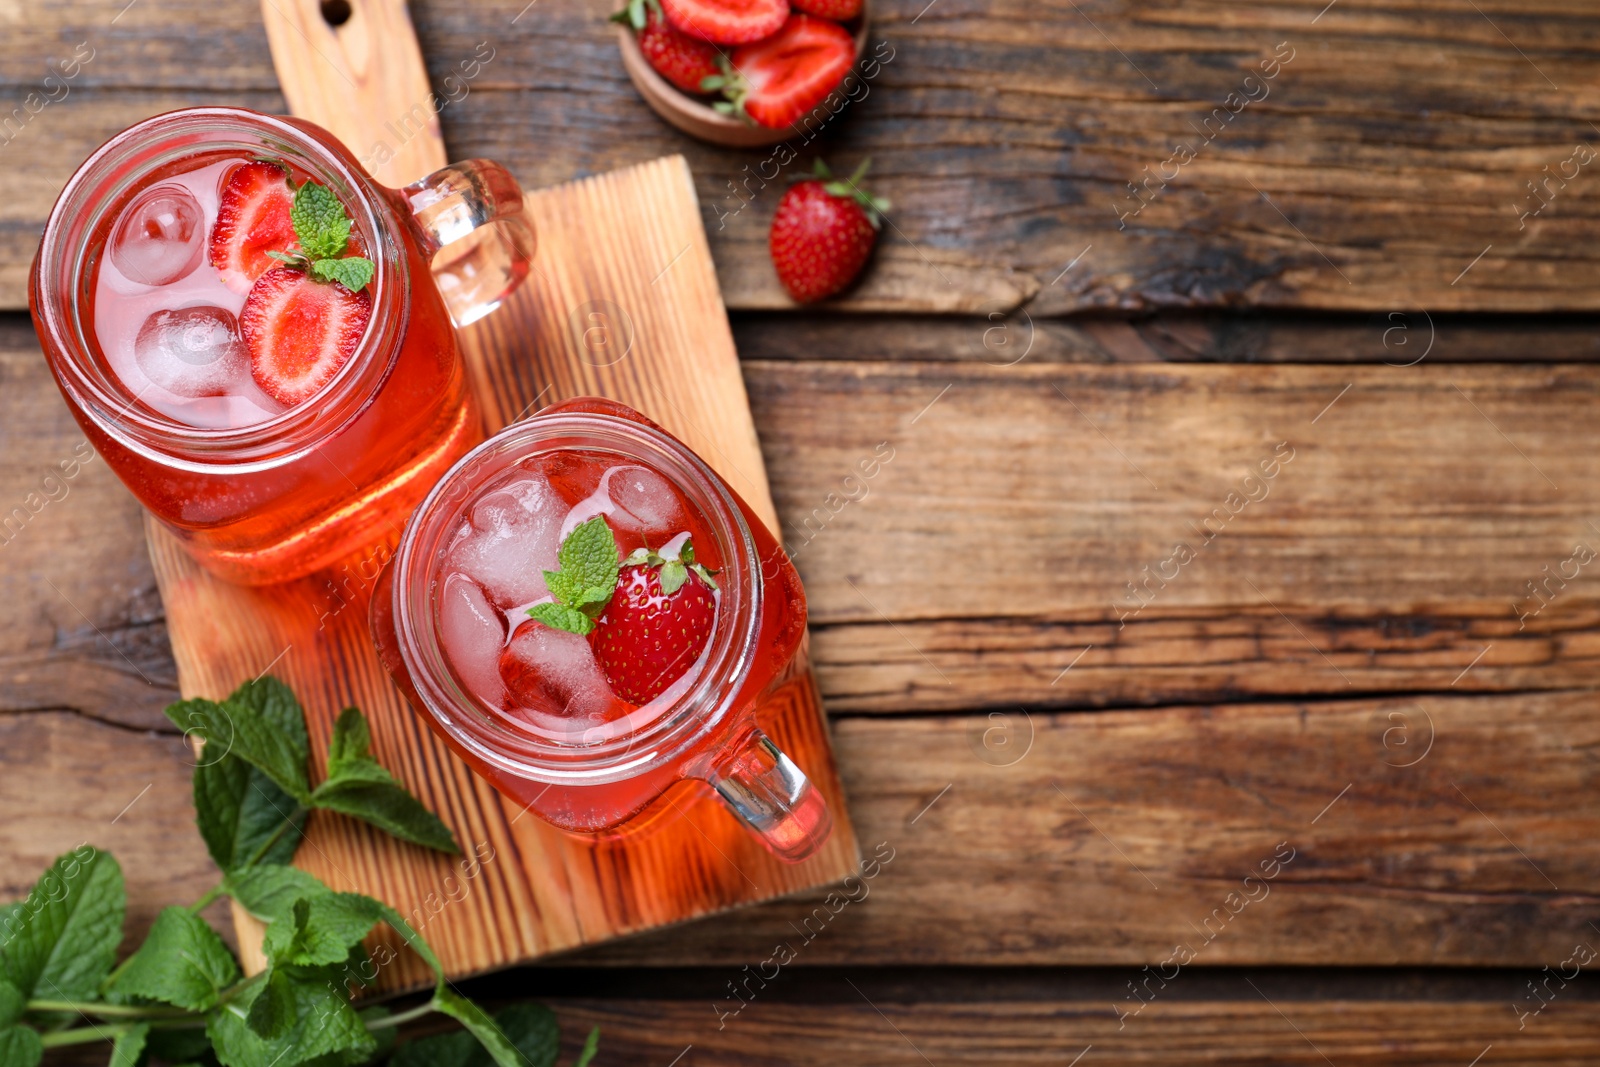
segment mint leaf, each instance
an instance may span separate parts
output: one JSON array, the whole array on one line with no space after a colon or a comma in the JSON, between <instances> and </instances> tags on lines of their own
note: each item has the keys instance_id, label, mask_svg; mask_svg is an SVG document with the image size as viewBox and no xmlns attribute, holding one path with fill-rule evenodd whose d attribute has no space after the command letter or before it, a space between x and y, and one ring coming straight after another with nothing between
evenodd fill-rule
<instances>
[{"instance_id":1,"label":"mint leaf","mask_svg":"<svg viewBox=\"0 0 1600 1067\"><path fill-rule=\"evenodd\" d=\"M535 605L527 610L527 614L551 628L581 635L586 635L594 629L594 623L588 616L579 611L561 604L547 602Z\"/></svg>"},{"instance_id":2,"label":"mint leaf","mask_svg":"<svg viewBox=\"0 0 1600 1067\"><path fill-rule=\"evenodd\" d=\"M19 908L6 915L0 931L0 976L25 996L53 999L94 999L99 985L109 971L121 939L126 897L120 867L110 855L86 845L58 858L34 886Z\"/></svg>"},{"instance_id":3,"label":"mint leaf","mask_svg":"<svg viewBox=\"0 0 1600 1067\"><path fill-rule=\"evenodd\" d=\"M523 1003L510 1006L497 1013L494 1018L502 1033L533 1067L554 1067L559 1051L560 1036L557 1019L550 1009L540 1004Z\"/></svg>"},{"instance_id":4,"label":"mint leaf","mask_svg":"<svg viewBox=\"0 0 1600 1067\"><path fill-rule=\"evenodd\" d=\"M311 275L319 281L340 283L353 292L358 292L369 284L375 275L375 264L369 259L354 256L336 259L328 258L315 259L311 263Z\"/></svg>"},{"instance_id":5,"label":"mint leaf","mask_svg":"<svg viewBox=\"0 0 1600 1067\"><path fill-rule=\"evenodd\" d=\"M365 716L355 706L344 709L335 725L330 740L328 753L329 777L338 777L341 765L367 757L371 747L371 731Z\"/></svg>"},{"instance_id":6,"label":"mint leaf","mask_svg":"<svg viewBox=\"0 0 1600 1067\"><path fill-rule=\"evenodd\" d=\"M240 685L224 702L231 707L241 708L260 717L282 734L303 765L310 755L310 748L303 709L291 688L274 676L268 675Z\"/></svg>"},{"instance_id":7,"label":"mint leaf","mask_svg":"<svg viewBox=\"0 0 1600 1067\"><path fill-rule=\"evenodd\" d=\"M204 738L208 746L220 746L213 760L233 755L260 769L289 795L304 802L310 791L306 768L309 749L302 709L289 688L270 676L241 686L222 704L199 698L177 702L164 709L167 717L186 733L195 733Z\"/></svg>"},{"instance_id":8,"label":"mint leaf","mask_svg":"<svg viewBox=\"0 0 1600 1067\"><path fill-rule=\"evenodd\" d=\"M618 551L614 536L603 517L597 516L577 526L562 543L558 551L558 562L561 570L574 578L585 588L601 588L609 590L615 587L619 569Z\"/></svg>"},{"instance_id":9,"label":"mint leaf","mask_svg":"<svg viewBox=\"0 0 1600 1067\"><path fill-rule=\"evenodd\" d=\"M499 1067L527 1067L528 1061L481 1007L442 985L435 992L432 1002L434 1009L459 1021L476 1039Z\"/></svg>"},{"instance_id":10,"label":"mint leaf","mask_svg":"<svg viewBox=\"0 0 1600 1067\"><path fill-rule=\"evenodd\" d=\"M144 1052L150 1031L149 1023L141 1022L116 1037L108 1067L137 1067Z\"/></svg>"},{"instance_id":11,"label":"mint leaf","mask_svg":"<svg viewBox=\"0 0 1600 1067\"><path fill-rule=\"evenodd\" d=\"M587 1067L595 1057L598 1051L600 1032L598 1026L592 1028L587 1037L578 1057L574 1062L574 1067Z\"/></svg>"},{"instance_id":12,"label":"mint leaf","mask_svg":"<svg viewBox=\"0 0 1600 1067\"><path fill-rule=\"evenodd\" d=\"M259 920L270 922L292 914L296 901L333 893L324 884L308 873L293 867L274 865L264 865L228 874L223 888L244 910Z\"/></svg>"},{"instance_id":13,"label":"mint leaf","mask_svg":"<svg viewBox=\"0 0 1600 1067\"><path fill-rule=\"evenodd\" d=\"M0 979L0 1030L16 1022L24 1012L27 998L14 984Z\"/></svg>"},{"instance_id":14,"label":"mint leaf","mask_svg":"<svg viewBox=\"0 0 1600 1067\"><path fill-rule=\"evenodd\" d=\"M308 180L296 191L290 215L301 249L307 257L314 260L340 256L346 248L352 224L347 212L336 196L326 187Z\"/></svg>"},{"instance_id":15,"label":"mint leaf","mask_svg":"<svg viewBox=\"0 0 1600 1067\"><path fill-rule=\"evenodd\" d=\"M302 836L306 813L298 801L278 787L268 775L231 754L216 760L204 757L193 773L192 786L198 829L216 865L227 874L253 863L287 864L292 858Z\"/></svg>"},{"instance_id":16,"label":"mint leaf","mask_svg":"<svg viewBox=\"0 0 1600 1067\"><path fill-rule=\"evenodd\" d=\"M364 761L361 771L325 781L310 798L311 805L341 813L367 822L402 840L458 856L461 851L452 833L437 816L389 776L387 771L373 761ZM389 781L375 780L378 772Z\"/></svg>"},{"instance_id":17,"label":"mint leaf","mask_svg":"<svg viewBox=\"0 0 1600 1067\"><path fill-rule=\"evenodd\" d=\"M124 966L110 989L117 994L161 1001L192 1011L205 1011L215 1006L222 991L240 979L240 970L229 949L208 923L184 907L168 907L159 914L144 942Z\"/></svg>"},{"instance_id":18,"label":"mint leaf","mask_svg":"<svg viewBox=\"0 0 1600 1067\"><path fill-rule=\"evenodd\" d=\"M0 1064L4 1067L36 1067L41 1062L44 1050L39 1034L30 1027L18 1025L0 1031Z\"/></svg>"},{"instance_id":19,"label":"mint leaf","mask_svg":"<svg viewBox=\"0 0 1600 1067\"><path fill-rule=\"evenodd\" d=\"M496 1013L494 1021L510 1044L534 1067L554 1067L559 1051L559 1030L554 1014L546 1007L536 1004L516 1004ZM471 1031L455 1031L412 1040L398 1048L390 1067L488 1067L495 1062Z\"/></svg>"},{"instance_id":20,"label":"mint leaf","mask_svg":"<svg viewBox=\"0 0 1600 1067\"><path fill-rule=\"evenodd\" d=\"M266 991L267 979L258 983L248 996L242 995L208 1016L206 1030L219 1061L227 1067L288 1067L329 1057L328 1063L356 1063L364 1061L376 1048L376 1043L337 982L323 980L330 977L313 972L289 985L293 998L293 1024L276 1038L264 1038L251 1029L247 1020L255 1002Z\"/></svg>"},{"instance_id":21,"label":"mint leaf","mask_svg":"<svg viewBox=\"0 0 1600 1067\"><path fill-rule=\"evenodd\" d=\"M311 966L343 963L348 959L351 948L359 943L385 915L385 906L374 899L351 893L335 893L324 890L320 895L296 901L289 914L275 919L267 928L262 948L275 966Z\"/></svg>"},{"instance_id":22,"label":"mint leaf","mask_svg":"<svg viewBox=\"0 0 1600 1067\"><path fill-rule=\"evenodd\" d=\"M603 517L597 516L582 523L569 533L558 550L558 571L542 571L554 603L534 605L527 613L551 628L584 635L593 630L593 619L599 616L614 594L620 566L615 538Z\"/></svg>"},{"instance_id":23,"label":"mint leaf","mask_svg":"<svg viewBox=\"0 0 1600 1067\"><path fill-rule=\"evenodd\" d=\"M336 723L329 747L329 777L309 798L310 805L336 811L368 822L403 840L453 854L461 854L452 832L434 814L396 780L389 771L370 756L371 734L366 719L357 708L347 708Z\"/></svg>"},{"instance_id":24,"label":"mint leaf","mask_svg":"<svg viewBox=\"0 0 1600 1067\"><path fill-rule=\"evenodd\" d=\"M246 1023L252 1032L265 1039L275 1039L287 1032L294 1022L295 1000L292 978L276 967L270 967L261 980L261 988L255 995L246 1017Z\"/></svg>"},{"instance_id":25,"label":"mint leaf","mask_svg":"<svg viewBox=\"0 0 1600 1067\"><path fill-rule=\"evenodd\" d=\"M211 1049L210 1039L202 1029L160 1029L149 1032L146 1045L151 1056L169 1064L192 1064L209 1061Z\"/></svg>"}]
</instances>

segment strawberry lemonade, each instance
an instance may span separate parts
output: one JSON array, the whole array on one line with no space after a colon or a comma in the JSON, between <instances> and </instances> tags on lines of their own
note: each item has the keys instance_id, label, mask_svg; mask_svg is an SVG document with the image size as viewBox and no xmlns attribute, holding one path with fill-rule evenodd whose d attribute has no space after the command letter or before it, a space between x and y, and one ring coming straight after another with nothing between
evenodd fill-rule
<instances>
[{"instance_id":1,"label":"strawberry lemonade","mask_svg":"<svg viewBox=\"0 0 1600 1067\"><path fill-rule=\"evenodd\" d=\"M45 353L70 408L94 446L147 508L174 532L198 561L228 580L259 585L298 577L378 540L397 538L404 517L450 464L482 438L448 312L431 273L431 258L447 238L410 210L416 204L459 238L461 215L514 228L524 254L532 248L514 180L484 160L453 166L401 192L383 189L331 135L309 124L230 108L202 108L157 116L111 139L74 174L53 210L34 267L29 300Z\"/></svg>"},{"instance_id":2,"label":"strawberry lemonade","mask_svg":"<svg viewBox=\"0 0 1600 1067\"><path fill-rule=\"evenodd\" d=\"M507 429L461 460L419 508L373 597L373 632L381 657L419 711L451 746L502 792L561 828L583 832L611 831L645 817L661 794L686 778L706 783L781 857L798 860L819 848L831 825L826 806L803 772L761 733L754 716L761 701L795 680L790 669L804 631L804 596L793 568L774 540L726 484L673 437L625 406L586 398L563 404Z\"/></svg>"},{"instance_id":3,"label":"strawberry lemonade","mask_svg":"<svg viewBox=\"0 0 1600 1067\"><path fill-rule=\"evenodd\" d=\"M586 744L639 731L686 690L702 661L716 617L718 588L714 575L721 563L704 521L665 478L653 469L600 453L574 450L543 454L524 461L492 484L469 506L443 560L439 631L449 666L480 702L520 728L555 743Z\"/></svg>"}]
</instances>

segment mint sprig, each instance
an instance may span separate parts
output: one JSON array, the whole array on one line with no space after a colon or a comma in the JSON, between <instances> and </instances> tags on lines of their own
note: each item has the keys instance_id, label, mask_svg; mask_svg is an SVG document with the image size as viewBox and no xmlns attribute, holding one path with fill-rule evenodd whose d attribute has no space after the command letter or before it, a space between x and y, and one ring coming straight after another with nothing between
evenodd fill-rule
<instances>
[{"instance_id":1,"label":"mint sprig","mask_svg":"<svg viewBox=\"0 0 1600 1067\"><path fill-rule=\"evenodd\" d=\"M363 256L345 256L353 223L343 205L328 188L308 179L296 189L290 213L298 244L297 251L268 251L267 255L309 274L318 281L339 283L354 292L365 288L375 275L375 264Z\"/></svg>"},{"instance_id":2,"label":"mint sprig","mask_svg":"<svg viewBox=\"0 0 1600 1067\"><path fill-rule=\"evenodd\" d=\"M609 603L614 592L620 567L618 550L614 536L603 517L597 516L580 524L569 533L558 550L558 570L542 572L554 602L537 604L527 610L527 614L553 629L584 635L594 631L594 621Z\"/></svg>"},{"instance_id":3,"label":"mint sprig","mask_svg":"<svg viewBox=\"0 0 1600 1067\"><path fill-rule=\"evenodd\" d=\"M164 908L138 950L113 969L127 903L121 870L110 855L87 844L57 859L23 900L0 906L0 1067L38 1067L45 1048L100 1041L111 1042L111 1067L139 1067L152 1056L167 1062L217 1062L226 1067L350 1067L389 1054L396 1026L432 1011L448 1015L465 1029L398 1045L391 1062L408 1067L431 1065L554 1067L559 1041L553 1016L543 1007L523 1004L493 1018L447 985L441 961L420 934L388 904L360 894L335 892L307 872L288 866L308 807L342 808L322 802L330 791L380 789L381 804L356 815L382 827L397 819L403 838L437 837L436 847L459 851L449 831L370 756L371 730L357 709L341 715L328 748L329 778L313 790L307 776L309 746L303 711L288 687L268 676L245 685L224 701L185 700L167 708L169 718L207 743L194 779L198 823L208 848L225 874L219 885L189 907ZM391 927L432 969L435 987L427 1003L397 1014L379 1005L356 1011L351 988L371 980L373 963L361 943L379 923ZM268 968L247 978L226 943L198 913L221 894L266 924L263 946ZM249 797L253 792L283 806L271 817ZM576 1067L593 1058L598 1032L591 1032Z\"/></svg>"}]
</instances>

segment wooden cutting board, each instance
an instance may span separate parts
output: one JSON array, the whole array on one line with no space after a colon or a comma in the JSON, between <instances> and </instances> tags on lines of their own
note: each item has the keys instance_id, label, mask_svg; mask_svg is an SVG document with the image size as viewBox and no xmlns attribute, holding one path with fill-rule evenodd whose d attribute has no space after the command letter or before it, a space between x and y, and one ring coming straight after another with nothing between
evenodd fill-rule
<instances>
[{"instance_id":1,"label":"wooden cutting board","mask_svg":"<svg viewBox=\"0 0 1600 1067\"><path fill-rule=\"evenodd\" d=\"M648 830L601 839L566 835L503 798L455 758L397 692L373 651L365 619L378 550L367 550L302 581L255 589L227 585L196 566L166 530L148 519L146 528L184 696L222 697L244 680L270 671L290 684L306 704L317 775L332 722L345 705L362 707L372 721L376 755L452 827L470 856L458 861L397 842L350 819L316 812L295 861L334 887L377 895L410 917L457 977L836 881L854 870L858 856L813 679L758 713L764 728L822 790L834 815L834 835L820 853L795 866L773 859L705 787L682 784L663 799L682 816L655 820ZM664 425L708 461L777 530L759 447L687 164L675 156L527 195L539 245L531 278L507 304L459 334L490 432L567 396L598 393L632 405ZM427 91L414 36L399 0L354 3L352 18L334 30L322 20L316 0L263 0L275 60L294 112L328 127L361 155L385 135L385 117L409 110L391 98L397 86ZM425 984L427 971L407 952L380 974L380 991ZM428 169L444 159L436 128L413 136L405 166ZM247 965L260 936L251 919L235 912ZM416 177L390 164L380 178L394 186ZM409 77L391 67L416 63ZM365 97L352 105L351 84Z\"/></svg>"}]
</instances>

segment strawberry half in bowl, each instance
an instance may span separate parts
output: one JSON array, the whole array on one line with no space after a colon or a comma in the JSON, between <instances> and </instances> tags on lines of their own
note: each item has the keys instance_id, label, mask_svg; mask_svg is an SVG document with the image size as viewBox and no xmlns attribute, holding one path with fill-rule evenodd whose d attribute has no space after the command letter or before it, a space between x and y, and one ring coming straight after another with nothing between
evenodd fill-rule
<instances>
[{"instance_id":1,"label":"strawberry half in bowl","mask_svg":"<svg viewBox=\"0 0 1600 1067\"><path fill-rule=\"evenodd\" d=\"M845 83L865 47L868 21L866 0L718 0L632 0L614 17L625 70L647 104L668 123L696 138L729 147L757 147L776 144L820 127L837 109L826 102Z\"/></svg>"}]
</instances>

